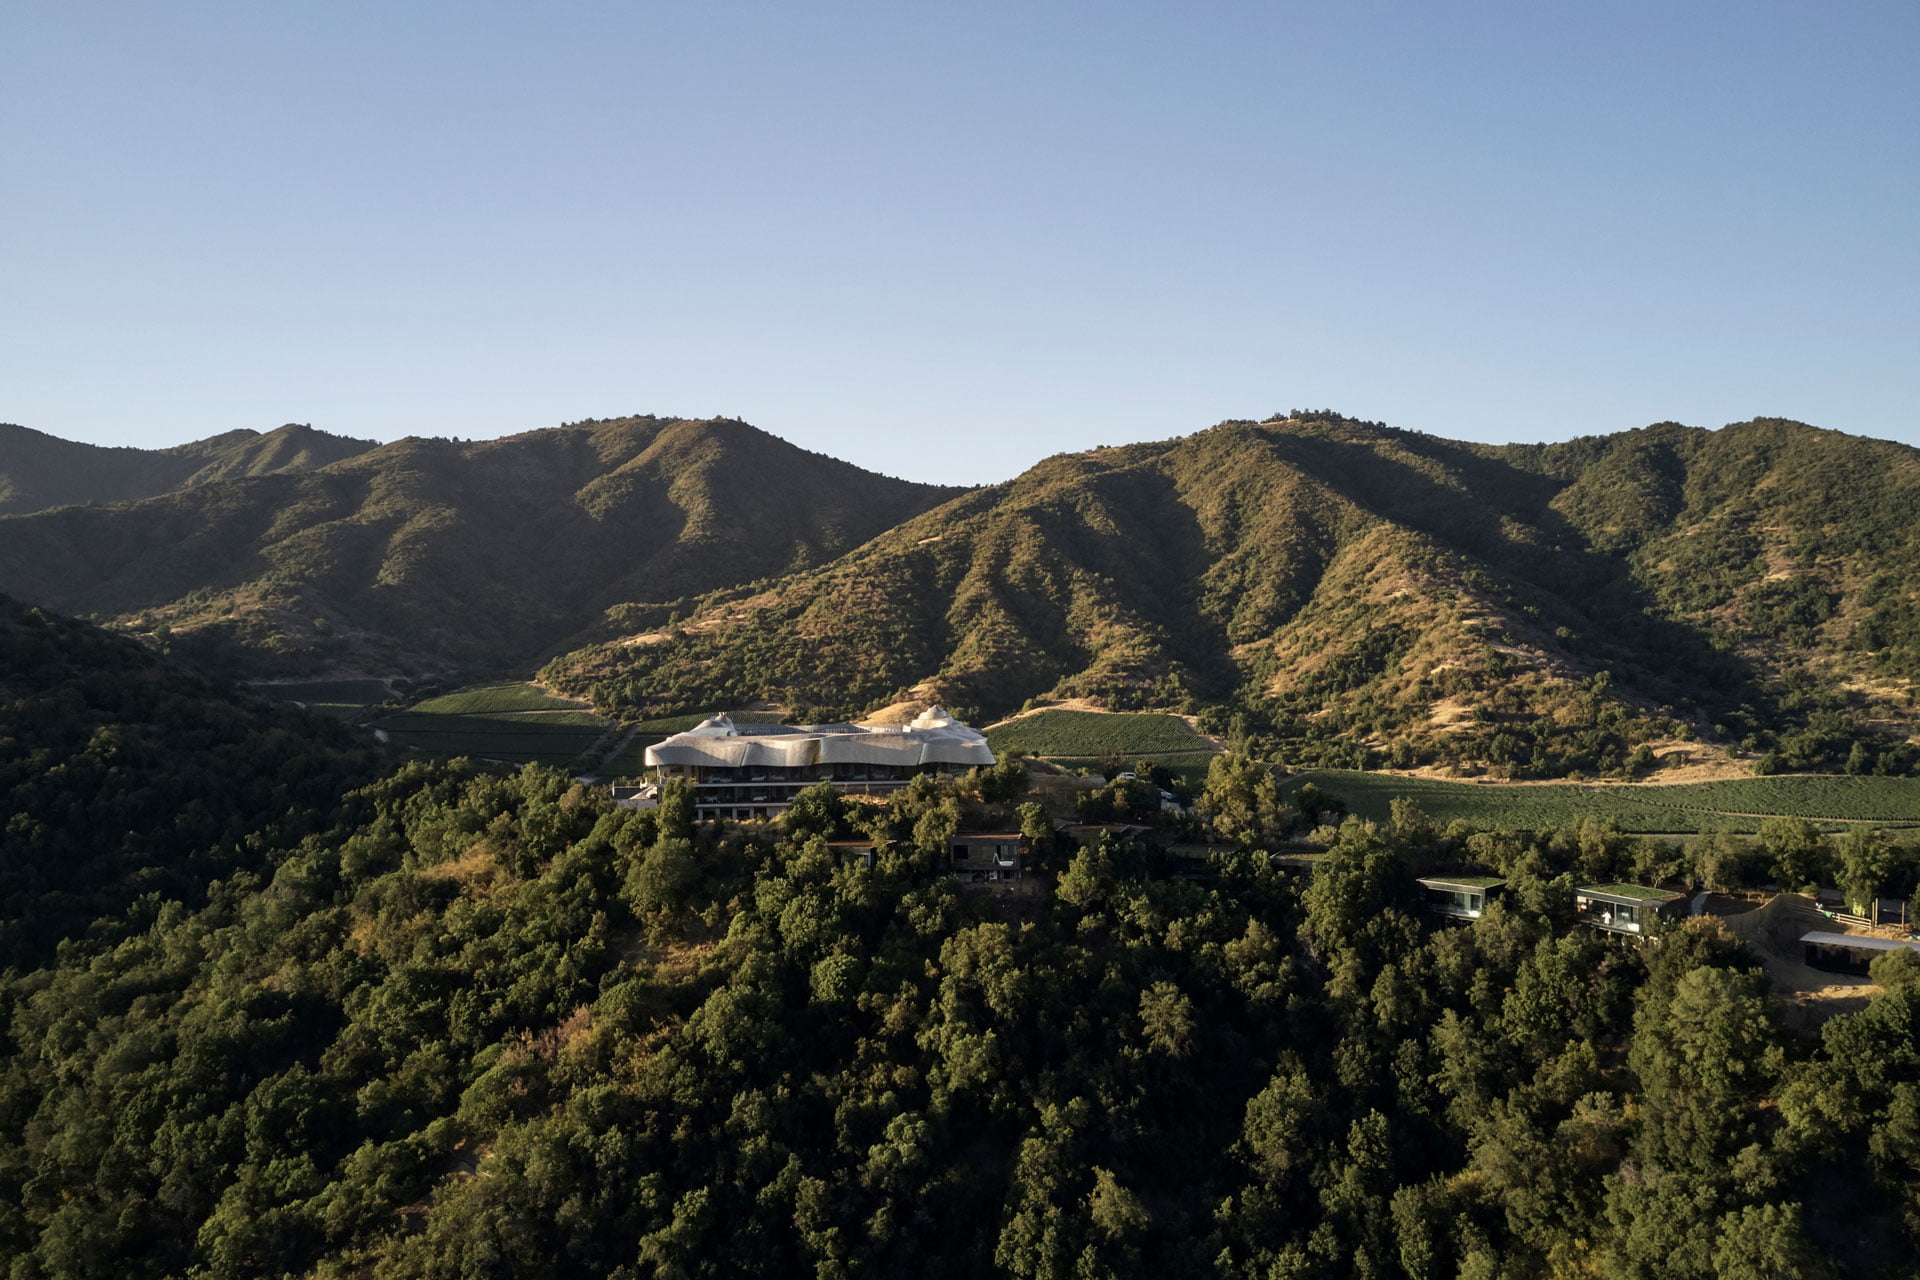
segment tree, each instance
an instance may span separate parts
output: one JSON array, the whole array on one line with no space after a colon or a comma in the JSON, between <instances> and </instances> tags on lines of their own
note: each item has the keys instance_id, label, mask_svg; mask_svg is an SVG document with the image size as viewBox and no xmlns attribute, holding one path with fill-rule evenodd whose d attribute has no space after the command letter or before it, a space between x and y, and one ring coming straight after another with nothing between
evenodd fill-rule
<instances>
[{"instance_id":1,"label":"tree","mask_svg":"<svg viewBox=\"0 0 1920 1280\"><path fill-rule=\"evenodd\" d=\"M1276 1183L1297 1165L1308 1165L1321 1136L1318 1129L1328 1100L1312 1080L1296 1056L1288 1055L1277 1065L1266 1086L1247 1103L1238 1150L1260 1178Z\"/></svg>"},{"instance_id":2,"label":"tree","mask_svg":"<svg viewBox=\"0 0 1920 1280\"><path fill-rule=\"evenodd\" d=\"M1272 768L1258 761L1228 753L1213 757L1200 801L1201 812L1216 832L1229 839L1253 842L1278 839L1291 827L1295 813L1281 801Z\"/></svg>"},{"instance_id":3,"label":"tree","mask_svg":"<svg viewBox=\"0 0 1920 1280\"><path fill-rule=\"evenodd\" d=\"M828 782L801 789L794 797L789 808L781 817L781 827L791 841L800 842L812 837L833 839L845 825L845 801Z\"/></svg>"},{"instance_id":4,"label":"tree","mask_svg":"<svg viewBox=\"0 0 1920 1280\"><path fill-rule=\"evenodd\" d=\"M1643 1088L1647 1118L1641 1134L1642 1153L1649 1162L1706 1179L1722 1178L1735 1152L1754 1139L1754 1106L1780 1074L1784 1063L1780 1031L1769 1008L1766 980L1758 974L1703 964L1679 976L1669 1003L1652 997L1638 1015L1628 1060Z\"/></svg>"},{"instance_id":5,"label":"tree","mask_svg":"<svg viewBox=\"0 0 1920 1280\"><path fill-rule=\"evenodd\" d=\"M684 779L670 779L662 786L656 810L659 831L666 836L689 840L693 834L696 794L692 783Z\"/></svg>"},{"instance_id":6,"label":"tree","mask_svg":"<svg viewBox=\"0 0 1920 1280\"><path fill-rule=\"evenodd\" d=\"M1853 828L1838 840L1836 880L1854 914L1868 915L1886 883L1895 865L1896 851L1881 831Z\"/></svg>"},{"instance_id":7,"label":"tree","mask_svg":"<svg viewBox=\"0 0 1920 1280\"><path fill-rule=\"evenodd\" d=\"M1825 840L1811 823L1795 818L1777 817L1768 820L1760 827L1757 839L1769 858L1775 880L1783 890L1794 891L1806 885L1818 883L1824 874L1829 858L1829 850Z\"/></svg>"},{"instance_id":8,"label":"tree","mask_svg":"<svg viewBox=\"0 0 1920 1280\"><path fill-rule=\"evenodd\" d=\"M1140 994L1140 1016L1142 1029L1151 1050L1175 1058L1185 1057L1191 1051L1195 1029L1195 1022L1192 1002L1173 982L1157 982Z\"/></svg>"},{"instance_id":9,"label":"tree","mask_svg":"<svg viewBox=\"0 0 1920 1280\"><path fill-rule=\"evenodd\" d=\"M1890 990L1912 986L1920 986L1920 952L1909 947L1886 952L1872 961L1869 970L1871 981Z\"/></svg>"},{"instance_id":10,"label":"tree","mask_svg":"<svg viewBox=\"0 0 1920 1280\"><path fill-rule=\"evenodd\" d=\"M978 782L981 798L990 804L1011 803L1027 793L1028 775L1025 764L1018 759L1010 758L978 772Z\"/></svg>"},{"instance_id":11,"label":"tree","mask_svg":"<svg viewBox=\"0 0 1920 1280\"><path fill-rule=\"evenodd\" d=\"M700 873L691 842L683 838L662 837L632 869L627 879L627 895L636 908L643 911L666 911L682 906Z\"/></svg>"},{"instance_id":12,"label":"tree","mask_svg":"<svg viewBox=\"0 0 1920 1280\"><path fill-rule=\"evenodd\" d=\"M1714 1280L1815 1280L1833 1273L1832 1267L1819 1256L1804 1232L1799 1205L1766 1203L1746 1206L1723 1216L1711 1251Z\"/></svg>"}]
</instances>

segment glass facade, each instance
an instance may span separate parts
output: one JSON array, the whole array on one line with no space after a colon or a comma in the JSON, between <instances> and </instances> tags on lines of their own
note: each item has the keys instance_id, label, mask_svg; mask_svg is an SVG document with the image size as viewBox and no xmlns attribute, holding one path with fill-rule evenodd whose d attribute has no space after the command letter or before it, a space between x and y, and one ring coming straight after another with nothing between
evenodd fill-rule
<instances>
[{"instance_id":1,"label":"glass facade","mask_svg":"<svg viewBox=\"0 0 1920 1280\"><path fill-rule=\"evenodd\" d=\"M843 794L883 795L908 784L919 772L958 776L967 770L962 766L941 764L917 766L833 764L788 768L773 766L716 766L660 765L655 774L662 783L681 778L694 784L697 816L745 820L775 817L791 805L794 796L804 788L826 782Z\"/></svg>"}]
</instances>

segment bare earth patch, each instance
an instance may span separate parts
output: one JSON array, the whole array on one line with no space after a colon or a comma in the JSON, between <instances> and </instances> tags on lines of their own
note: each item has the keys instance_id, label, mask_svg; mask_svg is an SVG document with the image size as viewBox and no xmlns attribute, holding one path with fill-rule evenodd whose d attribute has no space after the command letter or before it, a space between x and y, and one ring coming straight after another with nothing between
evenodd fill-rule
<instances>
[{"instance_id":1,"label":"bare earth patch","mask_svg":"<svg viewBox=\"0 0 1920 1280\"><path fill-rule=\"evenodd\" d=\"M1832 1016L1860 1011L1882 989L1866 978L1815 969L1803 963L1798 938L1809 930L1841 931L1841 927L1820 913L1811 900L1799 894L1779 894L1756 910L1743 910L1749 903L1714 894L1707 903L1708 914L1720 917L1719 924L1744 941L1760 957L1776 997L1782 1002L1786 1024L1797 1031L1813 1030Z\"/></svg>"},{"instance_id":2,"label":"bare earth patch","mask_svg":"<svg viewBox=\"0 0 1920 1280\"><path fill-rule=\"evenodd\" d=\"M1797 1032L1814 1029L1831 1017L1862 1010L1882 989L1867 978L1821 971L1767 949L1763 954L1763 962L1775 992L1784 1007L1786 1024Z\"/></svg>"},{"instance_id":3,"label":"bare earth patch","mask_svg":"<svg viewBox=\"0 0 1920 1280\"><path fill-rule=\"evenodd\" d=\"M1451 765L1424 765L1406 769L1376 768L1368 772L1415 778L1515 787L1580 785L1585 787L1632 788L1652 789L1705 782L1742 780L1754 777L1750 761L1733 756L1724 749L1713 745L1670 741L1652 743L1659 768L1644 779L1586 778L1575 784L1564 778L1536 779L1506 779L1464 776L1450 771ZM1431 722L1442 725L1466 718L1464 710L1453 720ZM1440 714L1441 704L1436 704L1436 716Z\"/></svg>"}]
</instances>

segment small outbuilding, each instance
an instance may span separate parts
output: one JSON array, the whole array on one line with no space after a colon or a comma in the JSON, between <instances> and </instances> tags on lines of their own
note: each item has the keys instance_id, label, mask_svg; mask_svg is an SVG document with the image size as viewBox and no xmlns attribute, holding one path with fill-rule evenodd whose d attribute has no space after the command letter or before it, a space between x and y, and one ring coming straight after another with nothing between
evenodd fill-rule
<instances>
[{"instance_id":1,"label":"small outbuilding","mask_svg":"<svg viewBox=\"0 0 1920 1280\"><path fill-rule=\"evenodd\" d=\"M1656 918L1675 918L1685 914L1688 900L1684 893L1635 885L1615 884L1577 888L1575 897L1576 919L1604 931L1626 934L1645 934Z\"/></svg>"},{"instance_id":2,"label":"small outbuilding","mask_svg":"<svg viewBox=\"0 0 1920 1280\"><path fill-rule=\"evenodd\" d=\"M1920 943L1894 939L1820 931L1811 931L1801 936L1805 963L1810 967L1831 972L1866 976L1872 961L1889 952L1904 949L1920 951Z\"/></svg>"},{"instance_id":3,"label":"small outbuilding","mask_svg":"<svg viewBox=\"0 0 1920 1280\"><path fill-rule=\"evenodd\" d=\"M964 883L1018 880L1021 876L1023 838L1019 832L962 832L954 835L950 841L950 868L956 879Z\"/></svg>"},{"instance_id":4,"label":"small outbuilding","mask_svg":"<svg viewBox=\"0 0 1920 1280\"><path fill-rule=\"evenodd\" d=\"M1481 917L1487 904L1500 893L1506 881L1495 876L1463 876L1420 877L1417 882L1426 890L1426 905L1430 911L1452 919L1473 920Z\"/></svg>"},{"instance_id":5,"label":"small outbuilding","mask_svg":"<svg viewBox=\"0 0 1920 1280\"><path fill-rule=\"evenodd\" d=\"M838 866L857 866L872 869L875 864L878 845L872 838L862 839L832 840L827 842L828 851Z\"/></svg>"},{"instance_id":6,"label":"small outbuilding","mask_svg":"<svg viewBox=\"0 0 1920 1280\"><path fill-rule=\"evenodd\" d=\"M1214 854L1230 852L1235 846L1228 844L1194 842L1174 842L1165 849L1165 865L1170 876L1189 880L1209 880L1215 877L1211 863Z\"/></svg>"},{"instance_id":7,"label":"small outbuilding","mask_svg":"<svg viewBox=\"0 0 1920 1280\"><path fill-rule=\"evenodd\" d=\"M1270 856L1273 866L1310 878L1317 868L1318 863L1326 856L1323 851L1279 851Z\"/></svg>"}]
</instances>

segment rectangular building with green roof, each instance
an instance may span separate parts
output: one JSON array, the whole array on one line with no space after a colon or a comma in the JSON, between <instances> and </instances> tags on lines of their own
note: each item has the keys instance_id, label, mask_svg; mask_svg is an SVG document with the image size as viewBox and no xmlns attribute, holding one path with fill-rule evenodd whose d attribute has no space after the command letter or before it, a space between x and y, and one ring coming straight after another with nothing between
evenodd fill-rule
<instances>
[{"instance_id":1,"label":"rectangular building with green roof","mask_svg":"<svg viewBox=\"0 0 1920 1280\"><path fill-rule=\"evenodd\" d=\"M1656 918L1674 918L1685 913L1687 898L1683 893L1629 884L1613 884L1576 888L1576 918L1582 922L1607 931L1636 935L1645 933Z\"/></svg>"}]
</instances>

